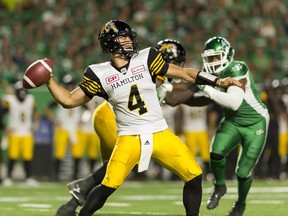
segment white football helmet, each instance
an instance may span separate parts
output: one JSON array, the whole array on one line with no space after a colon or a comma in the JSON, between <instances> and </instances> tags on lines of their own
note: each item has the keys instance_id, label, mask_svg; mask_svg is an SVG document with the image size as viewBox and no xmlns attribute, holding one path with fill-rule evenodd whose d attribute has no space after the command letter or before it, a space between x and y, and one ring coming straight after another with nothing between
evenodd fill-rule
<instances>
[{"instance_id":1,"label":"white football helmet","mask_svg":"<svg viewBox=\"0 0 288 216\"><path fill-rule=\"evenodd\" d=\"M210 38L205 44L204 47L204 51L201 55L203 60L204 67L206 71L207 72L211 74L217 75L221 72L233 61L233 57L235 52L228 41L225 38L221 37L212 37L214 38Z\"/></svg>"}]
</instances>

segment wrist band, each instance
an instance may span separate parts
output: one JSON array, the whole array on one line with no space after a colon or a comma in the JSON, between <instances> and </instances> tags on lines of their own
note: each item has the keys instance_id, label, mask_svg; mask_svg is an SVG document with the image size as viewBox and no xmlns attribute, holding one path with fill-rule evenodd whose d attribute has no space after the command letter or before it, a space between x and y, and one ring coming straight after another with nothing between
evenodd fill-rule
<instances>
[{"instance_id":1,"label":"wrist band","mask_svg":"<svg viewBox=\"0 0 288 216\"><path fill-rule=\"evenodd\" d=\"M205 72L199 71L197 75L195 80L195 84L204 85L211 85L216 86L217 81L219 78L215 76Z\"/></svg>"}]
</instances>

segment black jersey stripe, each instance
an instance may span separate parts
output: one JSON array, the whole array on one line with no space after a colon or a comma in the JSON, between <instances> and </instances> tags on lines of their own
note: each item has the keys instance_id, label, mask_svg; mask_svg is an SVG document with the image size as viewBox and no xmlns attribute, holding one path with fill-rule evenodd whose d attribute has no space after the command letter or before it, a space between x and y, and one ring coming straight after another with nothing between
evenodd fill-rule
<instances>
[{"instance_id":1,"label":"black jersey stripe","mask_svg":"<svg viewBox=\"0 0 288 216\"><path fill-rule=\"evenodd\" d=\"M92 94L96 94L97 92L101 92L101 88L99 84L97 82L90 79L84 76L84 78L80 84L80 86L84 87L88 92Z\"/></svg>"}]
</instances>

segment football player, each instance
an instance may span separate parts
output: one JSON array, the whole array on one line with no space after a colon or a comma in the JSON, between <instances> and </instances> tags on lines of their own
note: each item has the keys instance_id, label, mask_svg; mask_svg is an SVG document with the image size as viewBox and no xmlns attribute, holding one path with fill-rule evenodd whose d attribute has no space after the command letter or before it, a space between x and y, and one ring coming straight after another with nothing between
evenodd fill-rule
<instances>
[{"instance_id":1,"label":"football player","mask_svg":"<svg viewBox=\"0 0 288 216\"><path fill-rule=\"evenodd\" d=\"M46 106L46 112L49 117L52 121L55 127L54 134L54 149L53 147L54 155L54 177L56 181L60 181L60 168L62 164L68 149L67 146L71 149L71 153L73 160L73 172L72 174L73 178L77 177L79 163L79 159L78 155L83 151L77 144L78 139L77 138L79 132L78 129L79 123L83 112L82 107L76 107L72 109L65 109L59 104L53 101ZM76 86L70 74L66 74L68 75L63 76L62 83L67 89L72 89Z\"/></svg>"},{"instance_id":2,"label":"football player","mask_svg":"<svg viewBox=\"0 0 288 216\"><path fill-rule=\"evenodd\" d=\"M83 105L84 111L81 117L81 118L78 129L77 138L77 143L73 146L78 148L77 154L76 156L76 152L73 157L78 158L79 162L84 156L87 151L87 157L89 164L89 171L92 172L94 171L94 167L99 157L100 159L100 139L98 135L95 131L93 125L91 124L93 117L93 113L96 107L97 107L102 103L104 99L98 97L94 97L88 104ZM73 179L77 179L77 173L73 178Z\"/></svg>"},{"instance_id":3,"label":"football player","mask_svg":"<svg viewBox=\"0 0 288 216\"><path fill-rule=\"evenodd\" d=\"M198 107L194 107L183 105L181 105L182 113L182 132L185 139L185 142L188 146L194 157L200 156L200 159L203 165L202 169L203 169L204 178L208 179L210 174L209 161L209 139L207 119L208 111L207 113L208 106Z\"/></svg>"},{"instance_id":4,"label":"football player","mask_svg":"<svg viewBox=\"0 0 288 216\"><path fill-rule=\"evenodd\" d=\"M68 202L60 207L57 213L57 216L65 215L70 212L75 212L76 208L83 205L88 194L94 187L101 183L104 177L106 169L107 163L111 155L117 139L117 133L115 117L114 113L110 104L106 101L105 101L95 109L93 116L93 123L95 132L99 135L101 148L101 153L103 164L104 165L95 171L95 172L83 179L79 179L71 182L67 184L70 194L74 197ZM166 39L158 42L154 48L161 52L164 60L168 63L173 63L182 67L184 66L186 58L186 53L184 48L178 41L171 39ZM161 88L164 86L166 92L171 85L171 79L169 79L169 83L164 77L157 76L157 86L165 83ZM168 105L165 107L174 107ZM164 118L165 116L164 110L163 112Z\"/></svg>"},{"instance_id":5,"label":"football player","mask_svg":"<svg viewBox=\"0 0 288 216\"><path fill-rule=\"evenodd\" d=\"M35 98L30 94L28 94L27 90L23 86L22 80L15 83L14 94L8 94L3 97L3 101L4 105L8 110L8 125L6 129L8 142L8 173L6 178L2 182L3 186L10 186L13 184L12 177L12 172L16 162L20 158L24 159L23 160L25 174L25 178L27 185L33 186L37 186L38 182L32 178L32 162L34 155L34 141L33 137L34 127L34 120L36 120L38 114L36 110L35 102Z\"/></svg>"},{"instance_id":6,"label":"football player","mask_svg":"<svg viewBox=\"0 0 288 216\"><path fill-rule=\"evenodd\" d=\"M202 170L190 153L188 148L183 141L169 130L158 101L155 82L157 76L164 76L182 79L192 83L225 87L232 85L242 85L237 81L231 78L220 79L216 77L192 68L183 68L165 62L160 52L150 47L139 51L136 31L125 22L120 20L111 20L104 25L99 34L98 38L103 51L110 55L111 60L104 63L91 65L86 68L83 79L77 88L72 91L67 90L61 86L51 77L46 84L51 94L58 103L67 108L77 107L88 102L95 96L103 97L112 105L116 119L118 139L108 163L105 176L101 184L95 187L89 194L84 205L80 211L80 216L91 216L104 205L107 199L123 182L133 168L138 163L138 172L147 171L151 157L163 166L176 174L184 181L183 194L183 203L187 215L198 215L202 196Z\"/></svg>"},{"instance_id":7,"label":"football player","mask_svg":"<svg viewBox=\"0 0 288 216\"><path fill-rule=\"evenodd\" d=\"M115 117L114 113L110 104L106 101L105 101L95 109L92 120L93 122L95 132L99 135L101 148L101 155L103 163L103 166L101 167L92 174L83 179L79 179L71 182L67 184L70 193L75 199L71 199L68 203L61 206L58 211L58 215L62 215L61 211L62 212L68 212L75 211L78 205L83 205L88 194L94 187L101 183L104 177L106 169L107 162L111 155L117 139L117 133ZM165 61L169 63L172 62L177 65L183 66L185 61L185 51L182 45L178 41L170 39L165 39L157 43L156 49L160 51ZM159 81L159 85L164 82L165 78L161 77L157 77L157 81Z\"/></svg>"},{"instance_id":8,"label":"football player","mask_svg":"<svg viewBox=\"0 0 288 216\"><path fill-rule=\"evenodd\" d=\"M228 214L230 216L240 216L244 214L246 203L246 199L252 183L252 178L251 174L261 154L265 144L269 122L269 114L266 106L261 100L252 76L246 63L242 61L238 61L234 60L234 50L226 39L222 37L212 37L205 43L202 55L205 71L220 78L232 77L242 83L242 86L232 86L224 88L220 88L209 86L199 86L200 90L205 96L197 98L193 96L190 99L181 101L181 94L176 92L169 93L165 99L167 103L174 99L175 104L182 103L192 106L199 105L204 105L214 101L222 107L225 114L217 129L212 141L210 149L210 167L215 179L213 192L207 202L207 208L210 210L217 207L222 196L226 194L227 189L225 184L224 173L227 155L240 144L241 148L237 161L236 172L238 184L238 197L233 207ZM177 103L175 101L177 97Z\"/></svg>"}]
</instances>

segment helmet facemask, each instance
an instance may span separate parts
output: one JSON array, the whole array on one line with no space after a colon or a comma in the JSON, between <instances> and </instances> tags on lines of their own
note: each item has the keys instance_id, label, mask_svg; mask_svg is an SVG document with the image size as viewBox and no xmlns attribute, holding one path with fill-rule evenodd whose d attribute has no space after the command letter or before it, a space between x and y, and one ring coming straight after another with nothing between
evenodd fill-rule
<instances>
[{"instance_id":1,"label":"helmet facemask","mask_svg":"<svg viewBox=\"0 0 288 216\"><path fill-rule=\"evenodd\" d=\"M207 72L211 74L218 75L233 61L234 51L234 50L226 39L221 37L214 37L210 39L205 43L204 51L201 55L203 60L204 67L206 71Z\"/></svg>"}]
</instances>

